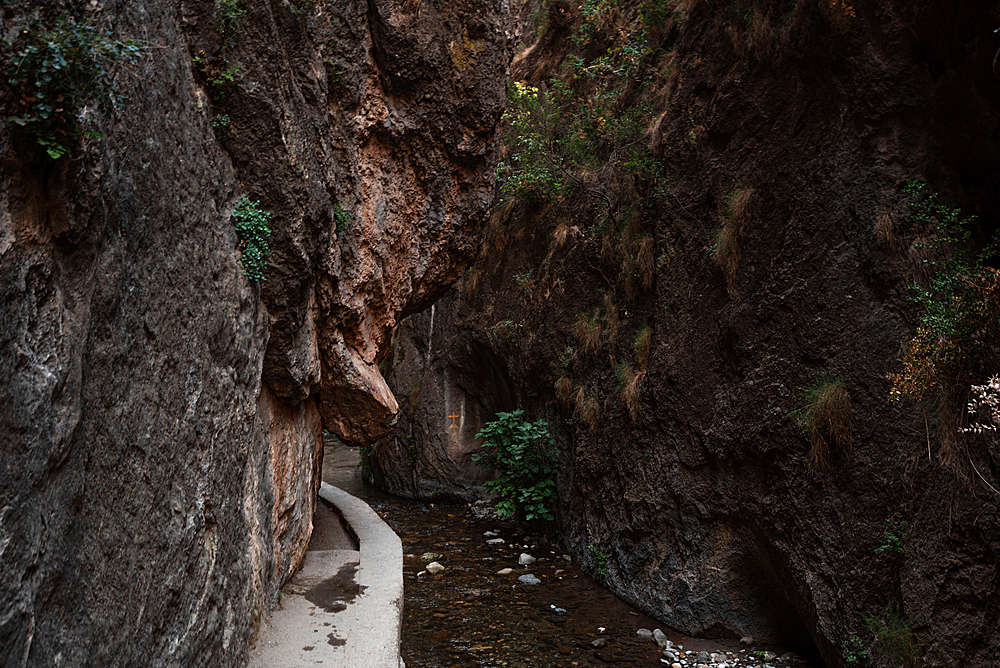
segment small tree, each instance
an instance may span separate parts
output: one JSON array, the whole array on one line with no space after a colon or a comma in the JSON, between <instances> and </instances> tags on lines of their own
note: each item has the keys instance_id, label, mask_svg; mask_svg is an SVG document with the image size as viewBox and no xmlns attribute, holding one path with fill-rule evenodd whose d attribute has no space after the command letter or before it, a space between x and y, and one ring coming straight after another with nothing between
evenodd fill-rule
<instances>
[{"instance_id":1,"label":"small tree","mask_svg":"<svg viewBox=\"0 0 1000 668\"><path fill-rule=\"evenodd\" d=\"M554 475L556 466L552 440L546 422L542 420L531 423L522 418L523 410L519 409L509 413L499 412L495 421L487 423L476 436L484 440L482 451L472 456L473 460L494 469L498 476L484 484L488 490L502 496L495 508L500 518L522 518L529 522L536 519L554 520L550 505L556 498Z\"/></svg>"}]
</instances>

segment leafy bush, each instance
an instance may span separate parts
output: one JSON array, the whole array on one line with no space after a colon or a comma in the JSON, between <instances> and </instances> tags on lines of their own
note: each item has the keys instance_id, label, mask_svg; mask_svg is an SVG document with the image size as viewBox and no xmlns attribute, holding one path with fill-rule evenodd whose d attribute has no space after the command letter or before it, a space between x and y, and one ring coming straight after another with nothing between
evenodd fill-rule
<instances>
[{"instance_id":1,"label":"leafy bush","mask_svg":"<svg viewBox=\"0 0 1000 668\"><path fill-rule=\"evenodd\" d=\"M335 230L338 237L344 232L353 220L353 214L349 211L343 208L340 202L337 202L334 207Z\"/></svg>"},{"instance_id":2,"label":"leafy bush","mask_svg":"<svg viewBox=\"0 0 1000 668\"><path fill-rule=\"evenodd\" d=\"M140 47L132 41L112 40L102 35L99 29L91 25L62 20L54 30L45 33L24 27L17 41L27 43L11 57L7 72L8 82L15 91L13 105L15 113L6 119L7 124L33 137L38 144L53 161L67 154L75 140L82 137L100 138L99 133L80 126L80 114L87 105L96 101L105 106L116 106L123 100L115 83L115 70L122 65L136 62L142 53Z\"/></svg>"},{"instance_id":3,"label":"leafy bush","mask_svg":"<svg viewBox=\"0 0 1000 668\"><path fill-rule=\"evenodd\" d=\"M908 539L908 523L905 521L894 522L889 519L885 519L886 527L884 534L883 541L874 551L878 554L884 553L899 554L903 554L906 540Z\"/></svg>"},{"instance_id":4,"label":"leafy bush","mask_svg":"<svg viewBox=\"0 0 1000 668\"><path fill-rule=\"evenodd\" d=\"M905 398L920 399L930 390L943 386L947 378L976 376L1000 368L997 352L1000 341L1000 271L983 263L996 255L997 245L994 241L975 257L967 249L973 216L962 217L960 210L942 205L924 184L908 180L904 189L913 222L933 229L933 237L917 247L931 252L934 257L924 261L934 273L926 286L915 284L910 286L914 293L913 300L922 307L924 315L903 359L903 371L891 375L890 399L895 402Z\"/></svg>"},{"instance_id":5,"label":"leafy bush","mask_svg":"<svg viewBox=\"0 0 1000 668\"><path fill-rule=\"evenodd\" d=\"M252 281L261 281L265 280L263 273L266 266L269 249L267 240L271 233L269 228L270 212L260 209L258 201L250 201L244 194L237 202L232 215L232 220L240 239L241 259L245 275Z\"/></svg>"},{"instance_id":6,"label":"leafy bush","mask_svg":"<svg viewBox=\"0 0 1000 668\"><path fill-rule=\"evenodd\" d=\"M868 660L868 652L865 648L864 642L857 636L851 636L844 645L846 652L844 655L844 663L853 668L860 665L864 662Z\"/></svg>"},{"instance_id":7,"label":"leafy bush","mask_svg":"<svg viewBox=\"0 0 1000 668\"><path fill-rule=\"evenodd\" d=\"M897 605L891 604L884 609L880 615L865 615L864 619L870 633L874 636L875 650L883 656L906 668L915 668L922 653L922 648L912 629L912 625L901 613Z\"/></svg>"},{"instance_id":8,"label":"leafy bush","mask_svg":"<svg viewBox=\"0 0 1000 668\"><path fill-rule=\"evenodd\" d=\"M540 420L532 424L522 418L523 410L519 409L509 413L499 412L495 421L487 423L476 436L484 441L481 452L473 455L473 460L495 469L497 477L484 484L489 491L499 494L502 500L496 504L497 514L502 518L523 518L527 521L539 519L554 520L551 505L557 496L553 477L556 469L555 454L546 421Z\"/></svg>"},{"instance_id":9,"label":"leafy bush","mask_svg":"<svg viewBox=\"0 0 1000 668\"><path fill-rule=\"evenodd\" d=\"M602 552L596 545L588 545L588 551L594 562L595 570L598 575L603 577L606 573L606 565L608 560L607 555Z\"/></svg>"}]
</instances>

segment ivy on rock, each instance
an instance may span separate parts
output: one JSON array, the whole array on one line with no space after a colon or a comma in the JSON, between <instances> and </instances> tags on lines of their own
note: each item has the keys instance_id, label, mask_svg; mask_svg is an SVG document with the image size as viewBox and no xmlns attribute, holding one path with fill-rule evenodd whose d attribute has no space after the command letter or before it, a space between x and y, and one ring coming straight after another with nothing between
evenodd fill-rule
<instances>
[{"instance_id":1,"label":"ivy on rock","mask_svg":"<svg viewBox=\"0 0 1000 668\"><path fill-rule=\"evenodd\" d=\"M271 232L269 225L271 213L260 208L260 201L251 201L244 194L237 202L232 215L232 220L240 239L241 258L244 273L251 281L261 281L265 280L263 272L266 267L269 250L268 242Z\"/></svg>"}]
</instances>

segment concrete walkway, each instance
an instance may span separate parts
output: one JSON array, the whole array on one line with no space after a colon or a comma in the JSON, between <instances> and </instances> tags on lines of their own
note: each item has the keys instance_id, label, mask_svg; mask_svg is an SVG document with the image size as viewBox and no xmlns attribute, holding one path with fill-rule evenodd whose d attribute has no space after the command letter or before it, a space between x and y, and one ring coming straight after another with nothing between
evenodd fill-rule
<instances>
[{"instance_id":1,"label":"concrete walkway","mask_svg":"<svg viewBox=\"0 0 1000 668\"><path fill-rule=\"evenodd\" d=\"M252 652L250 665L254 668L286 668L317 665L336 668L398 668L402 666L399 654L403 594L401 541L365 502L323 482L314 527L314 533L301 569L284 588L282 598L259 642Z\"/></svg>"}]
</instances>

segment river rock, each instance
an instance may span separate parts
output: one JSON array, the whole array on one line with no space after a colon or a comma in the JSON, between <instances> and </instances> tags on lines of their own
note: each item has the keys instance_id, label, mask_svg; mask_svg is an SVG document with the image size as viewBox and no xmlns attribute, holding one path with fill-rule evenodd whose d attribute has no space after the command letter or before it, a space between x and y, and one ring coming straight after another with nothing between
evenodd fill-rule
<instances>
[{"instance_id":1,"label":"river rock","mask_svg":"<svg viewBox=\"0 0 1000 668\"><path fill-rule=\"evenodd\" d=\"M750 646L754 644L754 639L750 636L745 636L740 639L740 644L746 646Z\"/></svg>"},{"instance_id":2,"label":"river rock","mask_svg":"<svg viewBox=\"0 0 1000 668\"><path fill-rule=\"evenodd\" d=\"M502 576L511 574L513 571L513 569L508 567L509 568L504 568L498 571L497 570L497 575L501 575Z\"/></svg>"},{"instance_id":3,"label":"river rock","mask_svg":"<svg viewBox=\"0 0 1000 668\"><path fill-rule=\"evenodd\" d=\"M430 563L425 567L427 571L432 574L437 574L442 572L446 569L443 565L435 561Z\"/></svg>"},{"instance_id":4,"label":"river rock","mask_svg":"<svg viewBox=\"0 0 1000 668\"><path fill-rule=\"evenodd\" d=\"M662 630L657 628L652 631L652 637L655 642L661 647L666 647L669 641L667 640L666 636Z\"/></svg>"},{"instance_id":5,"label":"river rock","mask_svg":"<svg viewBox=\"0 0 1000 668\"><path fill-rule=\"evenodd\" d=\"M426 552L421 555L421 560L428 562L433 561L439 559L443 556L441 553L431 552Z\"/></svg>"},{"instance_id":6,"label":"river rock","mask_svg":"<svg viewBox=\"0 0 1000 668\"><path fill-rule=\"evenodd\" d=\"M503 538L493 538L486 541L487 544L495 545L499 545L504 543L505 542Z\"/></svg>"},{"instance_id":7,"label":"river rock","mask_svg":"<svg viewBox=\"0 0 1000 668\"><path fill-rule=\"evenodd\" d=\"M521 576L518 579L518 581L524 584L529 585L536 585L541 584L542 581L533 575L529 573Z\"/></svg>"},{"instance_id":8,"label":"river rock","mask_svg":"<svg viewBox=\"0 0 1000 668\"><path fill-rule=\"evenodd\" d=\"M598 638L589 643L594 647L599 648L604 646L607 642L607 638Z\"/></svg>"},{"instance_id":9,"label":"river rock","mask_svg":"<svg viewBox=\"0 0 1000 668\"><path fill-rule=\"evenodd\" d=\"M531 565L537 561L536 558L526 553L521 553L519 560L519 564L523 566Z\"/></svg>"},{"instance_id":10,"label":"river rock","mask_svg":"<svg viewBox=\"0 0 1000 668\"><path fill-rule=\"evenodd\" d=\"M651 640L653 637L653 632L645 628L641 628L636 631L636 635L640 638L646 640Z\"/></svg>"}]
</instances>

